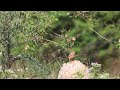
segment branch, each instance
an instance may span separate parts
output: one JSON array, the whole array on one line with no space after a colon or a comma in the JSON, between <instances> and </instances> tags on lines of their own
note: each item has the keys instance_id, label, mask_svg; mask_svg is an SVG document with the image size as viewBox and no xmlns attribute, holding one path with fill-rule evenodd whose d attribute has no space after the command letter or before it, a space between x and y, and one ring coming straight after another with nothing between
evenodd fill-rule
<instances>
[{"instance_id":1,"label":"branch","mask_svg":"<svg viewBox=\"0 0 120 90\"><path fill-rule=\"evenodd\" d=\"M99 36L111 44L116 43L118 42L115 41L111 41L106 38L98 33L98 32L93 29L88 25L89 29L94 32Z\"/></svg>"},{"instance_id":2,"label":"branch","mask_svg":"<svg viewBox=\"0 0 120 90\"><path fill-rule=\"evenodd\" d=\"M55 42L51 40L46 39L42 39L44 40L55 44L59 45L61 44L56 42ZM62 44L60 45L65 45L66 44Z\"/></svg>"},{"instance_id":3,"label":"branch","mask_svg":"<svg viewBox=\"0 0 120 90\"><path fill-rule=\"evenodd\" d=\"M106 38L101 35L97 32L91 28L89 26L90 30L91 30L101 37L102 38L110 43L112 41L110 41Z\"/></svg>"}]
</instances>

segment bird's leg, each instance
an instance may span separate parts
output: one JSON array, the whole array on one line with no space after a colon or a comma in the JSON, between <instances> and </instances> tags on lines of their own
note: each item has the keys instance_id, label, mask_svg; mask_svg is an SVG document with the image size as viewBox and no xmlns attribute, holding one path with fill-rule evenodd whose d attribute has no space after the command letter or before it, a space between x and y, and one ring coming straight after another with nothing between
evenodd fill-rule
<instances>
[{"instance_id":1,"label":"bird's leg","mask_svg":"<svg viewBox=\"0 0 120 90\"><path fill-rule=\"evenodd\" d=\"M69 61L70 63L70 58Z\"/></svg>"},{"instance_id":2,"label":"bird's leg","mask_svg":"<svg viewBox=\"0 0 120 90\"><path fill-rule=\"evenodd\" d=\"M69 63L71 61L69 57L68 60L69 58Z\"/></svg>"}]
</instances>

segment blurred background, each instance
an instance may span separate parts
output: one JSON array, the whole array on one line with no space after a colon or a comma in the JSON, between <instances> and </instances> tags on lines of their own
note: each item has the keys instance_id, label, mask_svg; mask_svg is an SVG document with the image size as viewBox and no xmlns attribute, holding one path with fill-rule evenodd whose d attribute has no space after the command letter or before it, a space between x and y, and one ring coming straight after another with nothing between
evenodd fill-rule
<instances>
[{"instance_id":1,"label":"blurred background","mask_svg":"<svg viewBox=\"0 0 120 90\"><path fill-rule=\"evenodd\" d=\"M68 56L71 51L75 51L76 55L74 60L79 60L89 66L92 62L97 62L101 64L102 64L103 68L108 69L112 67L119 69L118 67L113 67L117 65L120 66L119 62L120 58L119 42L118 42L120 38L120 12L118 11L13 11L3 12L1 10L0 15L0 56L1 64L5 61L8 68L11 67L9 63L18 59L22 59L24 61L28 61L32 60L38 63L44 62L49 63L58 62L68 62L67 56Z\"/></svg>"}]
</instances>

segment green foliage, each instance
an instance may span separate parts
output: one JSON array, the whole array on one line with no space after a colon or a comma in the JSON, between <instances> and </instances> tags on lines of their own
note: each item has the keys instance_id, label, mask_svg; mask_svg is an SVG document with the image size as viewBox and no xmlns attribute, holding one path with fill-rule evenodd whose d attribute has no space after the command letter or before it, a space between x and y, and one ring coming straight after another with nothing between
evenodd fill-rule
<instances>
[{"instance_id":1,"label":"green foliage","mask_svg":"<svg viewBox=\"0 0 120 90\"><path fill-rule=\"evenodd\" d=\"M59 70L62 65L62 62L48 63L50 64L46 63L39 63L39 64L29 60L29 61L24 62L26 63L26 67L25 69L18 67L19 68L15 67L14 69L8 69L4 71L3 72L1 65L0 68L0 79L36 79L34 78L39 79L56 79L58 75Z\"/></svg>"},{"instance_id":2,"label":"green foliage","mask_svg":"<svg viewBox=\"0 0 120 90\"><path fill-rule=\"evenodd\" d=\"M41 46L42 48L45 41L46 43L45 38L48 34L46 31L47 26L48 27L51 28L52 26L53 21L57 21L56 15L57 13L53 12L38 12L34 11L34 12L29 11L25 12L24 11L18 12L11 12L7 11L9 12L1 12L1 29L2 39L3 46L7 45L6 44L4 40L3 42L3 37L4 39L6 35L6 31L7 31L11 32L8 34L10 35L9 39L11 40L10 45L11 46L10 48L11 54L17 56L15 55L23 54L35 57L36 54L39 53L39 48L40 50ZM8 26L9 28L6 27ZM6 48L8 47L3 47ZM58 13L59 14L59 11ZM4 29L5 28L7 29Z\"/></svg>"},{"instance_id":3,"label":"green foliage","mask_svg":"<svg viewBox=\"0 0 120 90\"><path fill-rule=\"evenodd\" d=\"M91 63L92 67L91 65L91 68L89 68L91 77L91 79L109 79L110 78L109 73L105 72L101 72L101 64L95 63Z\"/></svg>"},{"instance_id":4,"label":"green foliage","mask_svg":"<svg viewBox=\"0 0 120 90\"><path fill-rule=\"evenodd\" d=\"M119 16L120 18L120 12L118 11L4 11L0 11L0 54L1 52L0 59L1 63L2 61L11 60L11 55L13 55L13 57L19 57L23 59L21 60L26 60L31 58L35 60L43 62L46 60L51 62L59 60L67 60L67 56L73 49L76 53L76 55L75 59L77 59L83 62L85 61L83 60L89 59L91 63L93 61L97 61L104 65L105 60L109 59L110 58L118 58L119 60L119 53L118 49L120 49L120 44L118 41L120 38L120 21ZM49 72L47 71L49 70L45 69L46 73ZM73 42L72 38L76 38ZM37 73L41 73L43 71L41 71Z\"/></svg>"}]
</instances>

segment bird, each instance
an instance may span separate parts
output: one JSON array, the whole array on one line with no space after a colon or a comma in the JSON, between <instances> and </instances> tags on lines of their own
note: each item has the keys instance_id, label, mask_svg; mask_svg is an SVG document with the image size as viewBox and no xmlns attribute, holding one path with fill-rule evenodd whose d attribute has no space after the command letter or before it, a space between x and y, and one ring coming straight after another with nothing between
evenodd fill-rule
<instances>
[{"instance_id":1,"label":"bird","mask_svg":"<svg viewBox=\"0 0 120 90\"><path fill-rule=\"evenodd\" d=\"M72 51L68 56L69 61L73 60L75 56L75 51Z\"/></svg>"}]
</instances>

